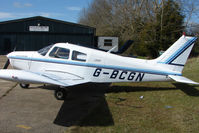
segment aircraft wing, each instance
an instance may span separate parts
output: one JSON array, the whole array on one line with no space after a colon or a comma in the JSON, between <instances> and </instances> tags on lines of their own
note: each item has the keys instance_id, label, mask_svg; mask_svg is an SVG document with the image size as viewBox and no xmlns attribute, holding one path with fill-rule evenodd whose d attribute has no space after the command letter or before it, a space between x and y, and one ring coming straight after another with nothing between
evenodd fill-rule
<instances>
[{"instance_id":1,"label":"aircraft wing","mask_svg":"<svg viewBox=\"0 0 199 133\"><path fill-rule=\"evenodd\" d=\"M84 83L88 82L84 80L80 80L78 81L69 79L65 80L61 80L60 78L55 75L49 74L51 75L45 74L35 73L33 72L21 70L10 69L4 70L1 69L0 72L0 79L8 80L17 82L22 83L30 83L47 84L52 84L62 86L70 86L83 83Z\"/></svg>"},{"instance_id":2,"label":"aircraft wing","mask_svg":"<svg viewBox=\"0 0 199 133\"><path fill-rule=\"evenodd\" d=\"M168 75L169 77L170 78L178 82L191 84L195 84L199 85L199 83L193 81L185 77L181 76L172 75Z\"/></svg>"},{"instance_id":3,"label":"aircraft wing","mask_svg":"<svg viewBox=\"0 0 199 133\"><path fill-rule=\"evenodd\" d=\"M49 78L55 81L57 81L61 83L65 83L63 84L67 83L68 84L63 86L72 86L75 85L89 82L90 81L86 80L83 78L77 75L75 75L71 73L64 72L54 71L47 71L41 75ZM62 86L64 85L60 85Z\"/></svg>"}]
</instances>

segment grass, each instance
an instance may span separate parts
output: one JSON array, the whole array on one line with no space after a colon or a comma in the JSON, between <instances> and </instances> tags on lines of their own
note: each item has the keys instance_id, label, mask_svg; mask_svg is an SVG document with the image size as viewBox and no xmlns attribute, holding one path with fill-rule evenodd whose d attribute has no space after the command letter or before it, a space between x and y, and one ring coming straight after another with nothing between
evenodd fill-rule
<instances>
[{"instance_id":1,"label":"grass","mask_svg":"<svg viewBox=\"0 0 199 133\"><path fill-rule=\"evenodd\" d=\"M190 132L197 133L199 130L199 87L189 85L185 84L181 84L173 82L147 82L145 83L114 83L108 88L107 92L102 99L99 105L85 118L81 121L80 125L76 128L75 132L88 133L105 133L109 132L118 133L128 133L132 132L145 133L185 133ZM199 58L193 58L188 60L188 62L183 72L185 76L199 83ZM143 96L143 98L139 97Z\"/></svg>"}]
</instances>

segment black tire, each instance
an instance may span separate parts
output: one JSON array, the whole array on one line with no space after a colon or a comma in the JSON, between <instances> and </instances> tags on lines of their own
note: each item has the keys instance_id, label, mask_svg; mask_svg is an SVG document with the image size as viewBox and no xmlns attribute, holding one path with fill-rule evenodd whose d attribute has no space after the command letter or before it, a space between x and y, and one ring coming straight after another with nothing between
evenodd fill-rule
<instances>
[{"instance_id":1,"label":"black tire","mask_svg":"<svg viewBox=\"0 0 199 133\"><path fill-rule=\"evenodd\" d=\"M25 88L25 89L29 88L29 86L30 84L21 83L19 84L21 88Z\"/></svg>"},{"instance_id":2,"label":"black tire","mask_svg":"<svg viewBox=\"0 0 199 133\"><path fill-rule=\"evenodd\" d=\"M57 89L56 91L55 89L54 95L57 100L64 100L67 95L66 91L63 89Z\"/></svg>"}]
</instances>

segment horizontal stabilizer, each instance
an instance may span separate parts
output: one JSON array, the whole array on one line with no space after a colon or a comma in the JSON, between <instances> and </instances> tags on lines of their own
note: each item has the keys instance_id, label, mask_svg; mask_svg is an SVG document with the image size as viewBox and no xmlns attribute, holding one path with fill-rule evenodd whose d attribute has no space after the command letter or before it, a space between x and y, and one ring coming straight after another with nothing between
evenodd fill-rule
<instances>
[{"instance_id":1,"label":"horizontal stabilizer","mask_svg":"<svg viewBox=\"0 0 199 133\"><path fill-rule=\"evenodd\" d=\"M176 81L177 82L186 83L191 84L195 84L199 85L199 83L193 81L187 78L182 76L170 75L169 74L169 78L170 78Z\"/></svg>"}]
</instances>

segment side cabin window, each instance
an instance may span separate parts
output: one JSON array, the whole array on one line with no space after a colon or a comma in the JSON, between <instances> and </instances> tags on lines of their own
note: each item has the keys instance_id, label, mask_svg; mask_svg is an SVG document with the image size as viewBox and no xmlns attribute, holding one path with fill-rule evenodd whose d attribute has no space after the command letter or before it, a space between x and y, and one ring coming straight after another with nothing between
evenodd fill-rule
<instances>
[{"instance_id":1,"label":"side cabin window","mask_svg":"<svg viewBox=\"0 0 199 133\"><path fill-rule=\"evenodd\" d=\"M72 60L79 61L86 62L87 55L85 53L79 52L74 50L72 54Z\"/></svg>"},{"instance_id":2,"label":"side cabin window","mask_svg":"<svg viewBox=\"0 0 199 133\"><path fill-rule=\"evenodd\" d=\"M69 59L69 56L70 50L65 48L56 47L55 46L51 52L50 52L49 56L52 57L64 59Z\"/></svg>"}]
</instances>

